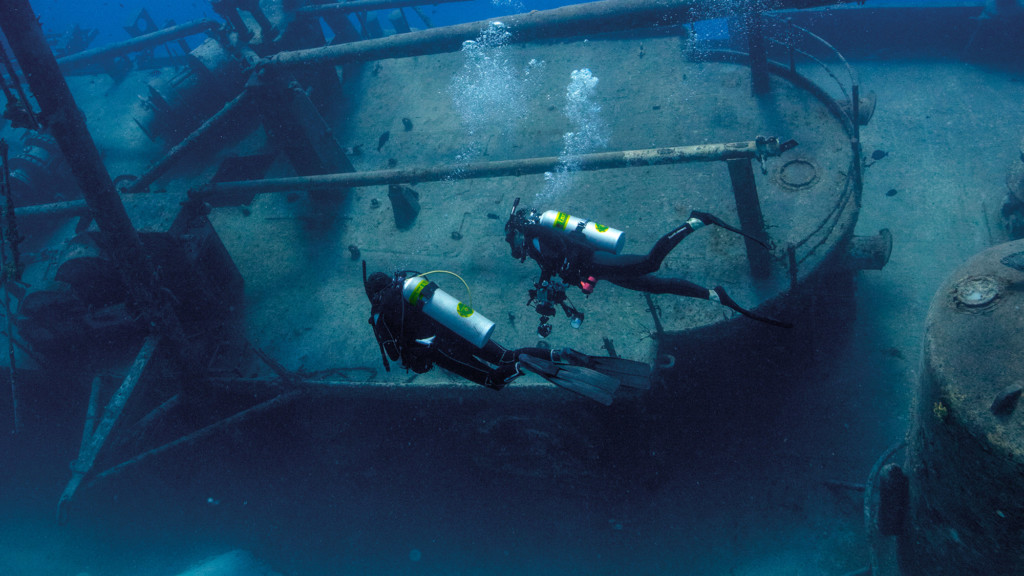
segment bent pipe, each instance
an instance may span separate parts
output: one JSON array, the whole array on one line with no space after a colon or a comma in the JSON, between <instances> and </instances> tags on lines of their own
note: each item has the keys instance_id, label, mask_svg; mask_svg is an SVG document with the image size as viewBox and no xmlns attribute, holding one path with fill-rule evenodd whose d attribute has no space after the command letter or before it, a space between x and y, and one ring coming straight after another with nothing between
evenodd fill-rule
<instances>
[{"instance_id":1,"label":"bent pipe","mask_svg":"<svg viewBox=\"0 0 1024 576\"><path fill-rule=\"evenodd\" d=\"M260 65L274 67L297 67L328 63L336 65L391 58L407 57L458 51L464 41L474 39L493 22L500 21L513 33L513 42L520 43L540 39L568 38L591 34L657 27L673 26L698 20L726 17L741 12L756 10L762 11L830 6L861 1L857 0L600 0L593 2L443 27L324 47L279 53L262 61Z\"/></svg>"}]
</instances>

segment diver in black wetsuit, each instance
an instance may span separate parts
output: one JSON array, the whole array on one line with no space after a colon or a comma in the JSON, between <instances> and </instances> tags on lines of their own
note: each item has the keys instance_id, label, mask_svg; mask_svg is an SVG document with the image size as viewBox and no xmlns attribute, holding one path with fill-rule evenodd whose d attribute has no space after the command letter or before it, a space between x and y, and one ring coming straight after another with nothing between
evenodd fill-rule
<instances>
[{"instance_id":1,"label":"diver in black wetsuit","mask_svg":"<svg viewBox=\"0 0 1024 576\"><path fill-rule=\"evenodd\" d=\"M541 277L530 292L530 303L537 301L537 310L543 315L538 332L545 337L552 331L546 319L554 313L554 305L559 304L577 327L584 316L567 302L566 288L577 285L587 295L593 292L597 281L602 279L625 288L655 294L670 294L716 301L750 318L776 326L791 327L789 323L758 315L739 306L720 286L708 289L684 279L653 276L666 256L687 236L703 226L716 225L749 238L767 248L767 244L729 225L709 213L693 211L687 221L661 237L647 254L619 254L623 241L620 232L550 210L542 214L526 208L517 211L519 201L517 197L505 227L506 241L510 246L513 257L523 261L529 256L541 266Z\"/></svg>"},{"instance_id":2,"label":"diver in black wetsuit","mask_svg":"<svg viewBox=\"0 0 1024 576\"><path fill-rule=\"evenodd\" d=\"M536 347L508 349L489 338L494 324L475 311L459 302L415 272L403 271L391 276L378 271L367 277L364 263L364 286L371 305L370 322L380 347L385 369L390 370L389 359L418 374L428 372L436 364L473 382L495 390L503 388L527 369L557 385L606 404L611 404L613 394L619 385L642 389L650 386L650 368L647 364L624 359L589 356L568 348L560 350Z\"/></svg>"}]
</instances>

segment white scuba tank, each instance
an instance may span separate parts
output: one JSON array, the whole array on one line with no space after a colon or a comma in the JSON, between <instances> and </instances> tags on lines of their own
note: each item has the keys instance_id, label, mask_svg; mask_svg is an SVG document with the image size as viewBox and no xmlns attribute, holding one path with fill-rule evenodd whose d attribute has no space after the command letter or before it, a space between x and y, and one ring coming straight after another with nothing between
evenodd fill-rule
<instances>
[{"instance_id":1,"label":"white scuba tank","mask_svg":"<svg viewBox=\"0 0 1024 576\"><path fill-rule=\"evenodd\" d=\"M625 245L625 236L622 231L581 219L571 215L553 210L549 210L540 215L539 223L543 226L547 226L566 233L571 233L577 230L583 224L582 232L589 245L597 250L619 254Z\"/></svg>"},{"instance_id":2,"label":"white scuba tank","mask_svg":"<svg viewBox=\"0 0 1024 576\"><path fill-rule=\"evenodd\" d=\"M482 348L488 341L495 327L493 322L436 286L431 295L427 290L428 297L424 292L431 282L422 276L414 276L405 280L403 286L403 296L410 305L417 306L422 302L422 309L427 315L477 347Z\"/></svg>"}]
</instances>

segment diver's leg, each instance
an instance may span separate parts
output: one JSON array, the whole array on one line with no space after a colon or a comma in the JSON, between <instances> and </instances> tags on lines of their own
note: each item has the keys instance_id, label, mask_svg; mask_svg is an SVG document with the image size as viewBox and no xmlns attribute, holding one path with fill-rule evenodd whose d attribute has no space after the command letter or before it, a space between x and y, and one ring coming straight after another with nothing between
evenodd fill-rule
<instances>
[{"instance_id":1,"label":"diver's leg","mask_svg":"<svg viewBox=\"0 0 1024 576\"><path fill-rule=\"evenodd\" d=\"M598 278L602 278L615 276L622 277L629 277L646 275L657 271L668 254L674 248L686 237L698 228L704 225L699 219L691 218L685 223L666 234L659 239L647 255L627 254L614 254L603 252L594 252L589 266L585 267L586 272Z\"/></svg>"},{"instance_id":2,"label":"diver's leg","mask_svg":"<svg viewBox=\"0 0 1024 576\"><path fill-rule=\"evenodd\" d=\"M693 232L706 225L715 224L736 232L740 232L729 226L716 217L706 213L694 211L686 222L659 238L646 256L595 254L594 261L596 268L595 274L599 277L610 272L623 275L641 275L650 274L657 271L668 254Z\"/></svg>"},{"instance_id":3,"label":"diver's leg","mask_svg":"<svg viewBox=\"0 0 1024 576\"><path fill-rule=\"evenodd\" d=\"M649 271L643 273L650 273L659 269L664 259L679 243L693 232L707 224L707 223L691 214L691 217L683 224L664 235L657 241L650 251L646 260L653 268Z\"/></svg>"},{"instance_id":4,"label":"diver's leg","mask_svg":"<svg viewBox=\"0 0 1024 576\"><path fill-rule=\"evenodd\" d=\"M436 364L470 381L495 390L500 390L518 375L518 371L514 363L500 365L494 367L482 361L468 351L438 350L435 356Z\"/></svg>"},{"instance_id":5,"label":"diver's leg","mask_svg":"<svg viewBox=\"0 0 1024 576\"><path fill-rule=\"evenodd\" d=\"M755 320L776 326L790 328L792 324L756 314L738 305L725 291L723 287L719 286L712 289L707 289L687 280L681 279L645 276L637 278L607 278L611 282L622 287L654 294L669 294L715 301L743 315Z\"/></svg>"},{"instance_id":6,"label":"diver's leg","mask_svg":"<svg viewBox=\"0 0 1024 576\"><path fill-rule=\"evenodd\" d=\"M687 280L676 278L665 278L647 275L638 277L610 277L605 280L622 287L652 294L670 294L693 298L710 299L710 290Z\"/></svg>"}]
</instances>

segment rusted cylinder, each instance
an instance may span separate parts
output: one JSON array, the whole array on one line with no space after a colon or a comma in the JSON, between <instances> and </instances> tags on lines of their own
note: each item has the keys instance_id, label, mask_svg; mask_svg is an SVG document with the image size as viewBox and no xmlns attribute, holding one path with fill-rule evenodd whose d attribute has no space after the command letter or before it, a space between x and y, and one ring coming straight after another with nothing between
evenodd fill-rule
<instances>
[{"instance_id":1,"label":"rusted cylinder","mask_svg":"<svg viewBox=\"0 0 1024 576\"><path fill-rule=\"evenodd\" d=\"M271 66L301 66L327 63L338 64L448 52L459 50L464 41L474 39L494 21L502 21L513 34L513 42L572 37L598 33L671 26L693 21L728 16L738 12L817 7L850 3L858 0L601 0L592 2L480 21L319 48L280 53L265 60L265 64Z\"/></svg>"},{"instance_id":2,"label":"rusted cylinder","mask_svg":"<svg viewBox=\"0 0 1024 576\"><path fill-rule=\"evenodd\" d=\"M990 248L970 259L947 279L934 296L927 318L921 374L908 444L907 471L910 482L910 506L905 531L899 540L899 560L904 576L984 574L994 576L1019 574L1024 562L1024 502L1020 491L1024 477L1024 409L1017 405L1024 379L1024 363L1020 362L1024 341L1024 290L1024 241L1015 241Z\"/></svg>"},{"instance_id":3,"label":"rusted cylinder","mask_svg":"<svg viewBox=\"0 0 1024 576\"><path fill-rule=\"evenodd\" d=\"M892 233L887 229L882 229L874 236L852 236L847 247L845 264L852 270L881 270L887 264L891 254L893 242Z\"/></svg>"},{"instance_id":4,"label":"rusted cylinder","mask_svg":"<svg viewBox=\"0 0 1024 576\"><path fill-rule=\"evenodd\" d=\"M490 162L481 162L425 168L398 169L246 181L210 183L199 192L200 196L242 192L268 193L295 190L329 190L364 186L412 183L538 174L555 170L563 160L558 157L535 158ZM616 168L749 158L778 155L784 146L773 137L757 141L584 154L573 157L574 167L583 171Z\"/></svg>"},{"instance_id":5,"label":"rusted cylinder","mask_svg":"<svg viewBox=\"0 0 1024 576\"><path fill-rule=\"evenodd\" d=\"M202 33L216 28L220 25L214 20L202 19L187 23L173 26L151 33L113 44L76 53L57 60L59 66L65 71L104 60L112 57L159 46L165 43L192 35Z\"/></svg>"},{"instance_id":6,"label":"rusted cylinder","mask_svg":"<svg viewBox=\"0 0 1024 576\"><path fill-rule=\"evenodd\" d=\"M25 139L25 144L21 152L10 160L10 177L11 191L18 206L36 205L79 197L80 193L72 178L57 142L47 133L30 133Z\"/></svg>"},{"instance_id":7,"label":"rusted cylinder","mask_svg":"<svg viewBox=\"0 0 1024 576\"><path fill-rule=\"evenodd\" d=\"M241 91L249 75L250 67L257 57L248 50L233 51L226 48L219 42L210 38L190 52L187 58L188 65L169 78L156 78L147 85L147 96L140 98L138 110L133 116L139 127L152 139L169 135L172 140L180 139L199 126L201 122Z\"/></svg>"}]
</instances>

